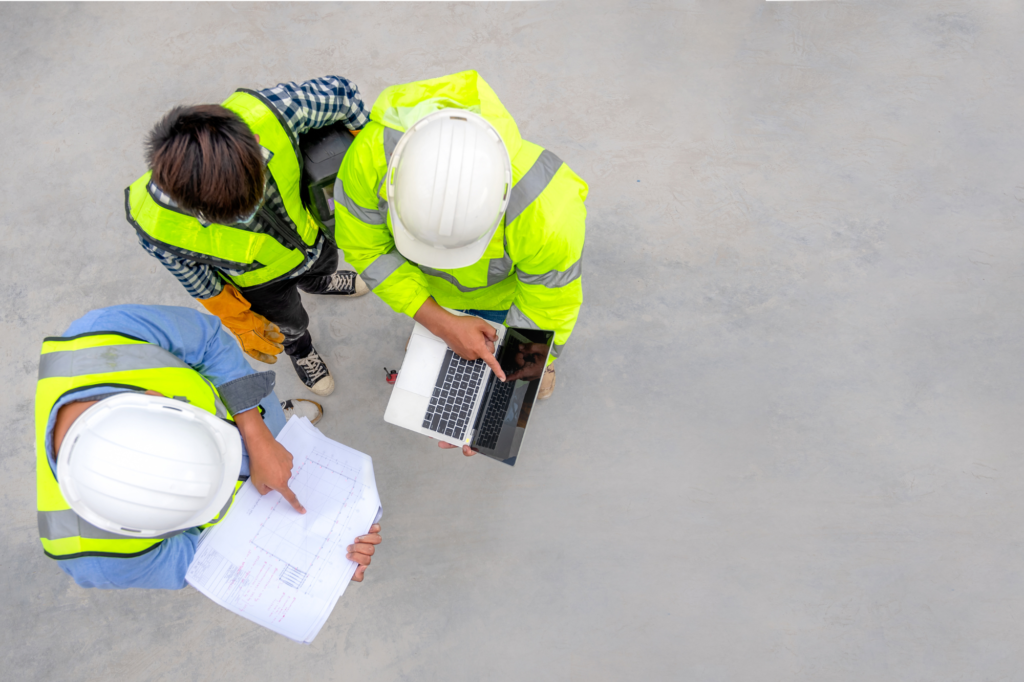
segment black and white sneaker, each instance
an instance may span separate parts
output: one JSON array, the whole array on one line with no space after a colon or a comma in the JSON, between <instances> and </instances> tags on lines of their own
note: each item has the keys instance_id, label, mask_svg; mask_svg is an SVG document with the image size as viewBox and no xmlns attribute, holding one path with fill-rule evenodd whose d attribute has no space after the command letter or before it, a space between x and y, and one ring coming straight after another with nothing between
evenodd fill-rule
<instances>
[{"instance_id":1,"label":"black and white sneaker","mask_svg":"<svg viewBox=\"0 0 1024 682\"><path fill-rule=\"evenodd\" d=\"M336 295L354 297L365 295L370 289L359 275L352 271L336 271L329 276L325 276L318 282L316 287L311 287L307 289L309 293L320 295Z\"/></svg>"},{"instance_id":2,"label":"black and white sneaker","mask_svg":"<svg viewBox=\"0 0 1024 682\"><path fill-rule=\"evenodd\" d=\"M327 396L333 393L335 386L334 381L325 363L314 348L304 357L289 356L299 378L311 391L320 396Z\"/></svg>"},{"instance_id":3,"label":"black and white sneaker","mask_svg":"<svg viewBox=\"0 0 1024 682\"><path fill-rule=\"evenodd\" d=\"M295 398L287 400L280 403L286 419L290 419L292 416L305 417L314 425L323 417L323 409L320 404L312 400Z\"/></svg>"}]
</instances>

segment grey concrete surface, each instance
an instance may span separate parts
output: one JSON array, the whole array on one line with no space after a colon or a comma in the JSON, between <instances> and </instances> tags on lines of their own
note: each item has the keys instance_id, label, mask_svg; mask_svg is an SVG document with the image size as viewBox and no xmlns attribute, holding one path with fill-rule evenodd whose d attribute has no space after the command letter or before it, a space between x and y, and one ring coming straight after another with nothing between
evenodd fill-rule
<instances>
[{"instance_id":1,"label":"grey concrete surface","mask_svg":"<svg viewBox=\"0 0 1024 682\"><path fill-rule=\"evenodd\" d=\"M1024 539L1022 243L1024 189L1021 127L1024 6L1014 0L939 0L898 2L622 1L443 4L0 5L2 172L0 301L2 454L0 605L1 677L22 680L816 680L1018 680L1024 678ZM309 300L315 336L341 387L327 402L323 432L373 456L385 509L384 541L364 584L351 587L312 646L300 647L225 611L195 592L79 590L40 550L35 529L32 396L40 341L93 307L130 302L192 305L175 281L139 249L123 216L123 188L143 171L141 137L174 104L219 101L235 88L338 73L356 81L368 103L386 86L464 69L479 69L517 119L525 137L553 149L590 183L584 312L560 368L558 391L537 413L525 453L514 470L482 458L466 460L381 421L388 394L381 367L399 365L410 324L372 296L358 301ZM286 367L279 374L280 394L303 394Z\"/></svg>"}]
</instances>

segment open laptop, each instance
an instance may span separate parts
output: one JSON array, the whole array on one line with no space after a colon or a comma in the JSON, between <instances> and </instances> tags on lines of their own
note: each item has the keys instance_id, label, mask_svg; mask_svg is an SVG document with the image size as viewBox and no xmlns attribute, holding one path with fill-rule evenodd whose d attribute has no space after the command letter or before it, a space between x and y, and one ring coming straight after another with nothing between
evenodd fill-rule
<instances>
[{"instance_id":1,"label":"open laptop","mask_svg":"<svg viewBox=\"0 0 1024 682\"><path fill-rule=\"evenodd\" d=\"M495 355L509 381L501 382L483 360L467 361L453 352L443 341L417 322L384 416L385 421L458 446L467 445L481 453L510 465L515 465L554 337L554 331L506 327L491 322L498 335Z\"/></svg>"}]
</instances>

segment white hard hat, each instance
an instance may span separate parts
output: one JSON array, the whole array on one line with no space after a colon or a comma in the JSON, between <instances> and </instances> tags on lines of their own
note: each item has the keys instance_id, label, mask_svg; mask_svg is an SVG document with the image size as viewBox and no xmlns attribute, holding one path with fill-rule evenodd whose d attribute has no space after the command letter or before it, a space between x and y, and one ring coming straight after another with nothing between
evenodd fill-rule
<instances>
[{"instance_id":1,"label":"white hard hat","mask_svg":"<svg viewBox=\"0 0 1024 682\"><path fill-rule=\"evenodd\" d=\"M405 132L393 151L388 168L387 191L395 243L399 252L409 260L429 267L451 269L472 265L482 257L507 208L512 181L511 161L507 150L495 127L478 114L458 109L443 109L421 119Z\"/></svg>"},{"instance_id":2,"label":"white hard hat","mask_svg":"<svg viewBox=\"0 0 1024 682\"><path fill-rule=\"evenodd\" d=\"M124 393L102 400L85 411L75 420L62 441L57 460L57 477L61 494L75 512L92 525L113 533L134 537L151 538L203 524L215 517L229 502L242 462L242 442L236 428L206 411L175 399L134 393Z\"/></svg>"}]
</instances>

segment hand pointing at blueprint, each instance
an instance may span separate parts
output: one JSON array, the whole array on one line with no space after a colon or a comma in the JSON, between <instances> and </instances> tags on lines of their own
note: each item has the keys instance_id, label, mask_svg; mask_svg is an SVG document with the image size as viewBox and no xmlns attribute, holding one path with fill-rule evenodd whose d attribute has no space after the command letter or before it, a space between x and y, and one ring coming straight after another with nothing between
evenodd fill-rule
<instances>
[{"instance_id":1,"label":"hand pointing at blueprint","mask_svg":"<svg viewBox=\"0 0 1024 682\"><path fill-rule=\"evenodd\" d=\"M376 545L380 542L378 521L382 513L370 457L324 437L308 420L293 417L277 437L294 457L290 487L308 512L301 515L276 491L263 497L249 483L242 487L224 521L205 532L187 576L188 582L220 605L288 637L307 644L312 641L325 622L351 579L360 582Z\"/></svg>"}]
</instances>

